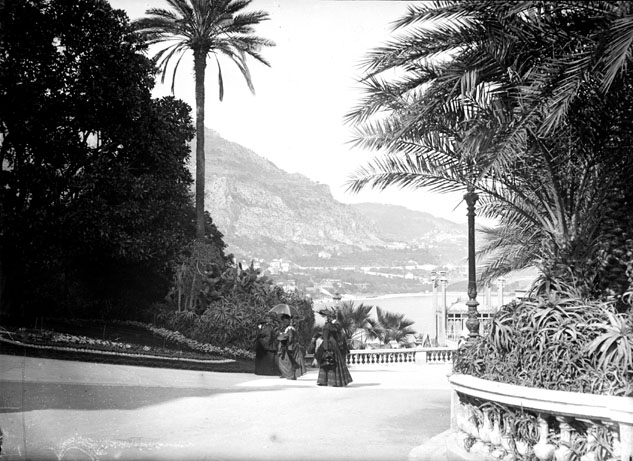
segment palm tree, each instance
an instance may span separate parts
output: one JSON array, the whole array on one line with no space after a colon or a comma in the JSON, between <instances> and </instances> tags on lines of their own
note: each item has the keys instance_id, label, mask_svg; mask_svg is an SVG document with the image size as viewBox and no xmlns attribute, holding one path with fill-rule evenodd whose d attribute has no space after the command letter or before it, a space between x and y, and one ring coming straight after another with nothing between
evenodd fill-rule
<instances>
[{"instance_id":1,"label":"palm tree","mask_svg":"<svg viewBox=\"0 0 633 461\"><path fill-rule=\"evenodd\" d=\"M367 338L379 338L382 333L381 327L377 321L371 317L371 312L374 307L363 303L357 305L352 301L344 301L341 305L337 312L337 319L344 329L346 333L348 344L350 344L354 335L361 329Z\"/></svg>"},{"instance_id":2,"label":"palm tree","mask_svg":"<svg viewBox=\"0 0 633 461\"><path fill-rule=\"evenodd\" d=\"M224 56L236 64L243 76L250 90L254 93L254 88L247 62L248 56L270 67L270 65L259 52L263 47L274 46L273 42L255 35L253 26L269 19L268 14L261 11L241 12L252 0L166 0L173 10L152 8L146 11L147 16L133 22L136 29L149 45L163 43L169 45L156 53L155 58L164 83L170 63L174 63L171 88L173 94L175 77L182 57L189 51L193 52L195 80L196 122L196 237L201 240L205 234L204 205L205 183L205 154L204 131L205 107L205 76L208 57L213 56L217 65L218 75L219 100L223 101L224 91L224 82L219 56Z\"/></svg>"},{"instance_id":3,"label":"palm tree","mask_svg":"<svg viewBox=\"0 0 633 461\"><path fill-rule=\"evenodd\" d=\"M595 28L586 33L585 2L570 2L560 9L552 2L487 2L465 0L410 7L409 14L396 25L408 32L370 55L366 63L366 96L347 118L356 125L356 143L362 147L383 151L382 156L358 171L349 184L353 192L365 187L425 187L441 191L472 189L480 194L483 215L500 219L501 225L495 235L496 240L488 249L504 249L506 253L487 274L498 274L515 266L542 260L552 268L562 265L567 270L592 257L598 237L605 234L604 219L613 203L631 203L630 154L609 140L628 138L624 131L629 115L620 103L618 119L605 117L610 107L598 104L590 115L586 109L604 97L605 80L599 74L594 80L583 75L582 85L569 93L569 74L561 71L565 65L580 83L578 69L586 64L581 58L577 66L571 65L575 56L585 56L586 49L592 49L591 59L600 64L596 37L605 36L604 24L616 16L614 31L628 31L624 12L595 22ZM613 87L626 91L626 78L621 72L619 81L606 82ZM604 11L610 8L605 2L597 2ZM424 20L426 28L413 27ZM587 253L579 251L592 242ZM398 77L390 81L387 72ZM567 43L572 36L579 42Z\"/></svg>"},{"instance_id":4,"label":"palm tree","mask_svg":"<svg viewBox=\"0 0 633 461\"><path fill-rule=\"evenodd\" d=\"M376 312L379 324L383 330L383 335L382 339L385 344L392 340L399 342L408 334L415 334L415 330L411 327L415 322L405 318L403 314L392 313L385 311L378 307L376 307Z\"/></svg>"}]
</instances>

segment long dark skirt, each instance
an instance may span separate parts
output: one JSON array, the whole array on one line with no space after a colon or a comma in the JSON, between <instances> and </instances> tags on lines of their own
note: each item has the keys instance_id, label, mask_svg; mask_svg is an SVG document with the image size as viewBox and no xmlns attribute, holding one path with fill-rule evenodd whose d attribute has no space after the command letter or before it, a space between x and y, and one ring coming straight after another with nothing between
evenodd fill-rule
<instances>
[{"instance_id":1,"label":"long dark skirt","mask_svg":"<svg viewBox=\"0 0 633 461\"><path fill-rule=\"evenodd\" d=\"M259 375L276 376L280 376L280 370L278 364L278 359L276 351L274 351L263 349L259 349L256 351L255 366L255 374Z\"/></svg>"},{"instance_id":2,"label":"long dark skirt","mask_svg":"<svg viewBox=\"0 0 633 461\"><path fill-rule=\"evenodd\" d=\"M281 377L291 380L295 380L301 376L301 367L295 361L292 352L286 351L278 358L279 369L281 373Z\"/></svg>"},{"instance_id":3,"label":"long dark skirt","mask_svg":"<svg viewBox=\"0 0 633 461\"><path fill-rule=\"evenodd\" d=\"M297 377L302 375L306 373L307 369L304 355L304 351L301 347L297 347L293 352L294 361L298 367L295 372Z\"/></svg>"},{"instance_id":4,"label":"long dark skirt","mask_svg":"<svg viewBox=\"0 0 633 461\"><path fill-rule=\"evenodd\" d=\"M330 347L334 353L335 360L335 364L331 366L320 364L319 373L317 383L320 386L325 386L342 387L347 385L353 381L351 375L347 366L345 357L335 343L336 342L330 341ZM317 357L322 357L323 353L322 344L317 352Z\"/></svg>"}]
</instances>

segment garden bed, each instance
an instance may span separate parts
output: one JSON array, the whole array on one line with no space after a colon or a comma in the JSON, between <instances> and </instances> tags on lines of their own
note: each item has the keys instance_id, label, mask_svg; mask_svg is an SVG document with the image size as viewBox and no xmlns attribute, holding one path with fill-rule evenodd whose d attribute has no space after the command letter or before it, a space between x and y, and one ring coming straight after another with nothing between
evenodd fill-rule
<instances>
[{"instance_id":1,"label":"garden bed","mask_svg":"<svg viewBox=\"0 0 633 461\"><path fill-rule=\"evenodd\" d=\"M19 355L57 359L156 367L226 372L253 372L253 361L247 357L227 357L224 350L182 339L177 332L169 332L168 336L177 339L173 341L150 330L151 326L122 322L77 321L72 323L56 320L47 320L43 325L46 329L5 328L0 331L0 348L4 354ZM219 351L220 353L204 352L209 349Z\"/></svg>"}]
</instances>

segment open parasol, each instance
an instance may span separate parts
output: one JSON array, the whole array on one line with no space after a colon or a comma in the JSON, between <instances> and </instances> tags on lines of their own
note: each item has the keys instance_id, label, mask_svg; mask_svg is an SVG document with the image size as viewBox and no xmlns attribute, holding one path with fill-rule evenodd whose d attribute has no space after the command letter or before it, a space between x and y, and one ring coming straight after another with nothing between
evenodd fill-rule
<instances>
[{"instance_id":1,"label":"open parasol","mask_svg":"<svg viewBox=\"0 0 633 461\"><path fill-rule=\"evenodd\" d=\"M279 304L271 308L269 312L278 314L279 315L287 315L295 318L299 317L299 313L297 309L287 304Z\"/></svg>"}]
</instances>

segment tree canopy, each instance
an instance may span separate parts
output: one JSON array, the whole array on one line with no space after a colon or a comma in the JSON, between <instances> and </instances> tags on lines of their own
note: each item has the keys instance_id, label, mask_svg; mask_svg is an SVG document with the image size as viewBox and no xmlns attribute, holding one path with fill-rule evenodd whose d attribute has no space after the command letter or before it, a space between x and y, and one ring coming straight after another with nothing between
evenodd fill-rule
<instances>
[{"instance_id":1,"label":"tree canopy","mask_svg":"<svg viewBox=\"0 0 633 461\"><path fill-rule=\"evenodd\" d=\"M190 153L188 143L194 135L188 106L175 98L151 99L155 70L153 63L144 55L145 45L132 30L124 11L113 10L105 0L7 0L0 10L0 160L3 168L0 177L0 271L2 311L20 311L25 315L70 313L102 317L115 307L130 314L165 296L171 278L170 263L183 246L192 238L195 227L190 187L192 180L186 164Z\"/></svg>"}]
</instances>

